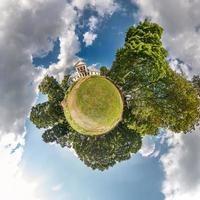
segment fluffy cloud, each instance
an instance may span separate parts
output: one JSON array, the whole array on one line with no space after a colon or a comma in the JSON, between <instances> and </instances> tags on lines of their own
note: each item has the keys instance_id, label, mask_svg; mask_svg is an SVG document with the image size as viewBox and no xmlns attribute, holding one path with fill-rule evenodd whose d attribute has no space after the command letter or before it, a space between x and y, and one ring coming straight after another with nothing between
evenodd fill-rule
<instances>
[{"instance_id":1,"label":"fluffy cloud","mask_svg":"<svg viewBox=\"0 0 200 200\"><path fill-rule=\"evenodd\" d=\"M200 5L200 1L196 0L167 0L169 1L161 0L138 0L132 1L139 6L141 18L149 17L154 21L159 23L164 27L165 31L163 40L165 46L169 51L171 59L170 64L175 70L184 72L190 77L195 73L199 73L200 59L200 45L199 22L200 14L199 9ZM200 142L199 129L197 128L195 132L186 134L174 134L168 133L167 137L164 138L169 147L169 151L161 157L161 161L165 174L165 178L163 182L162 190L166 200L186 200L190 199L197 200L200 198L200 157L199 153L200 149Z\"/></svg>"},{"instance_id":2,"label":"fluffy cloud","mask_svg":"<svg viewBox=\"0 0 200 200\"><path fill-rule=\"evenodd\" d=\"M14 199L18 200L27 199L38 199L34 197L35 184L26 182L22 174L22 171L19 166L23 153L25 131L24 125L31 106L35 102L37 84L45 70L38 68L34 68L32 65L32 56L43 54L52 49L53 41L57 37L63 32L63 28L66 24L63 14L67 8L64 0L54 1L53 0L47 1L29 1L25 0L13 1L8 1L4 0L0 2L0 15L1 19L0 24L0 45L2 50L0 53L0 91L1 95L0 106L1 113L0 120L0 155L1 159L0 168L0 175L1 179L0 184L0 194L1 198L8 200Z\"/></svg>"},{"instance_id":3,"label":"fluffy cloud","mask_svg":"<svg viewBox=\"0 0 200 200\"><path fill-rule=\"evenodd\" d=\"M97 14L98 17L94 16L91 16L88 21L88 23L87 25L89 30L83 34L83 42L85 43L86 47L92 45L96 38L97 38L97 34L95 33L97 26L97 24L100 24L102 19L105 15L112 15L115 11L119 9L119 7L117 3L112 0L74 0L72 4L79 9L87 8L91 8L95 10L96 10Z\"/></svg>"},{"instance_id":4,"label":"fluffy cloud","mask_svg":"<svg viewBox=\"0 0 200 200\"><path fill-rule=\"evenodd\" d=\"M174 58L178 58L183 61L188 65L192 67L192 74L199 73L200 59L200 33L199 29L200 25L199 21L200 15L199 9L200 5L200 1L196 0L155 0L131 0L139 6L140 12L140 18L150 17L154 21L159 23L163 26L165 30L164 37L164 41L165 47L169 50L170 56Z\"/></svg>"},{"instance_id":5,"label":"fluffy cloud","mask_svg":"<svg viewBox=\"0 0 200 200\"><path fill-rule=\"evenodd\" d=\"M1 0L0 5L0 44L1 48L0 57L0 95L1 93L0 108L1 112L0 119L0 155L1 159L0 168L0 188L4 188L0 192L1 198L8 200L14 199L18 200L27 199L35 199L34 194L35 184L27 183L23 177L23 172L19 165L22 158L25 141L25 129L24 125L31 107L36 98L37 92L37 86L42 77L46 74L55 75L58 79L62 78L65 71L74 61L80 49L78 36L76 35L75 30L83 13L83 9L89 8L95 10L99 16L111 15L116 9L117 5L113 0L105 1L103 5L101 1L73 1L69 3L65 0L23 0L13 1ZM52 65L47 69L37 68L32 65L32 57L47 54L53 47L53 43L58 37L60 41L60 54L58 63ZM97 23L95 18L91 18L88 23L90 30L94 30Z\"/></svg>"},{"instance_id":6,"label":"fluffy cloud","mask_svg":"<svg viewBox=\"0 0 200 200\"><path fill-rule=\"evenodd\" d=\"M97 27L98 22L99 24L99 19L97 17L93 16L91 16L88 21L88 24L87 25L89 29L89 31L84 33L83 36L83 42L84 42L86 47L92 45L96 38L97 38L97 33L96 35L95 31Z\"/></svg>"},{"instance_id":7,"label":"fluffy cloud","mask_svg":"<svg viewBox=\"0 0 200 200\"><path fill-rule=\"evenodd\" d=\"M95 9L98 13L102 13L104 15L114 12L116 5L112 0L107 1L102 5L102 1L73 1L72 4L67 4L65 0L40 0L32 1L28 0L10 1L2 0L0 4L0 14L1 18L0 25L0 41L1 49L3 49L0 54L0 93L3 94L1 99L0 106L1 114L0 119L1 135L4 133L24 133L24 120L28 113L31 106L35 99L35 94L36 82L45 72L53 74L64 73L66 66L70 66L79 50L79 42L75 30L81 10L77 13L75 6L81 9L88 7ZM47 71L43 69L32 67L32 56L40 55L48 52L52 49L53 41L59 36L61 51L59 57L59 62L51 66ZM89 21L89 25L91 30L95 28L96 24L96 20L93 16ZM95 38L96 35L86 34L87 41Z\"/></svg>"},{"instance_id":8,"label":"fluffy cloud","mask_svg":"<svg viewBox=\"0 0 200 200\"><path fill-rule=\"evenodd\" d=\"M37 69L32 66L32 55L38 55L44 52L48 52L52 47L52 42L60 33L65 25L62 13L65 11L65 1L47 1L24 1L1 1L0 6L1 14L0 31L0 45L2 50L0 54L0 92L2 96L0 103L1 116L0 117L0 128L1 135L5 133L9 133L22 134L24 131L24 125L25 117L28 113L31 105L35 99L35 95L34 91L36 86L35 82L40 76L43 71L42 69ZM52 9L52 13L48 11Z\"/></svg>"},{"instance_id":9,"label":"fluffy cloud","mask_svg":"<svg viewBox=\"0 0 200 200\"><path fill-rule=\"evenodd\" d=\"M92 45L93 41L97 38L97 34L95 34L91 32L87 32L83 35L84 37L83 42L85 42L86 46L88 46Z\"/></svg>"},{"instance_id":10,"label":"fluffy cloud","mask_svg":"<svg viewBox=\"0 0 200 200\"><path fill-rule=\"evenodd\" d=\"M98 18L94 16L91 16L88 21L89 21L88 24L90 30L93 31L95 30L98 22Z\"/></svg>"},{"instance_id":11,"label":"fluffy cloud","mask_svg":"<svg viewBox=\"0 0 200 200\"><path fill-rule=\"evenodd\" d=\"M184 135L185 134L177 134L169 133L167 139L166 139L169 146L171 147L168 152L161 157L161 161L164 168L165 174L165 179L163 183L162 190L165 195L165 200L187 200L192 198L194 200L198 200L200 197L200 157L199 153L200 149L200 135L198 134L199 130L196 130L196 132Z\"/></svg>"},{"instance_id":12,"label":"fluffy cloud","mask_svg":"<svg viewBox=\"0 0 200 200\"><path fill-rule=\"evenodd\" d=\"M1 179L0 184L0 195L1 199L10 200L16 199L17 200L24 200L28 199L33 200L39 200L39 199L36 195L35 191L39 183L35 182L29 182L23 177L22 172L19 166L19 164L21 160L23 152L24 139L18 135L17 138L15 134L6 134L0 141L0 175Z\"/></svg>"},{"instance_id":13,"label":"fluffy cloud","mask_svg":"<svg viewBox=\"0 0 200 200\"><path fill-rule=\"evenodd\" d=\"M118 8L118 4L113 0L73 0L71 4L80 10L83 10L85 8L89 8L94 10L101 16L108 15L112 15Z\"/></svg>"},{"instance_id":14,"label":"fluffy cloud","mask_svg":"<svg viewBox=\"0 0 200 200\"><path fill-rule=\"evenodd\" d=\"M143 136L142 142L142 146L139 152L143 157L147 157L153 154L155 150L155 142L153 137L151 136L145 136L144 138Z\"/></svg>"}]
</instances>

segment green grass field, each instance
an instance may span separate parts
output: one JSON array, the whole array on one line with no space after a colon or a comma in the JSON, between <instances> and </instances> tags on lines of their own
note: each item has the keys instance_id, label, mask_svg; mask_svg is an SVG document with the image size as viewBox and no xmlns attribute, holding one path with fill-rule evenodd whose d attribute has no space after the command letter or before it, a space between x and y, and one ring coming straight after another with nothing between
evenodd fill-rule
<instances>
[{"instance_id":1,"label":"green grass field","mask_svg":"<svg viewBox=\"0 0 200 200\"><path fill-rule=\"evenodd\" d=\"M98 135L103 134L109 131L115 127L122 118L123 108L123 103L121 95L119 91L113 83L103 77L97 76L92 76L90 77L82 78L74 85L70 89L66 95L63 102L64 112L68 122L74 129L80 133L90 135Z\"/></svg>"}]
</instances>

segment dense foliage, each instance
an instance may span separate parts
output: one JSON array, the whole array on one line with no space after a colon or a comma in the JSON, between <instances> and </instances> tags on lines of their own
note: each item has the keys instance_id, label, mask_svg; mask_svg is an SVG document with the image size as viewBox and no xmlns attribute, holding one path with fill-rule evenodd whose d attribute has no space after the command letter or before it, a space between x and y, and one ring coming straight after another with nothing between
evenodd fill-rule
<instances>
[{"instance_id":1,"label":"dense foliage","mask_svg":"<svg viewBox=\"0 0 200 200\"><path fill-rule=\"evenodd\" d=\"M130 27L126 35L124 47L118 50L116 54L116 58L109 73L109 77L117 84L122 87L124 93L131 96L131 97L128 103L128 109L126 110L125 119L128 127L141 134L157 134L160 128L166 128L176 132L188 132L192 130L198 122L200 117L199 114L200 102L195 89L192 84L181 75L173 71L169 66L166 60L167 53L162 45L161 38L163 30L158 24L152 23L146 20L138 25L137 27Z\"/></svg>"},{"instance_id":2,"label":"dense foliage","mask_svg":"<svg viewBox=\"0 0 200 200\"><path fill-rule=\"evenodd\" d=\"M200 98L200 76L199 75L195 75L194 77L193 75L192 82L192 83L197 92Z\"/></svg>"},{"instance_id":3,"label":"dense foliage","mask_svg":"<svg viewBox=\"0 0 200 200\"><path fill-rule=\"evenodd\" d=\"M32 108L30 116L31 121L39 128L49 128L42 133L43 142L50 143L54 142L61 145L62 147L66 147L73 148L78 156L85 164L93 169L105 170L112 166L116 163L130 158L132 154L137 152L141 146L141 136L137 134L133 131L129 129L125 126L121 124L118 126L108 134L100 136L91 137L91 136L82 135L78 133L70 127L64 116L63 110L61 106L61 96L65 93L68 88L68 76L65 76L63 80L60 85L53 77L46 76L41 83L39 87L40 91L44 94L48 94L48 101L43 103L38 104ZM56 90L52 90L52 88L56 88Z\"/></svg>"},{"instance_id":4,"label":"dense foliage","mask_svg":"<svg viewBox=\"0 0 200 200\"><path fill-rule=\"evenodd\" d=\"M118 162L129 159L133 153L136 153L141 147L141 136L135 133L124 125L120 124L120 125L110 132L104 135L98 136L90 136L82 135L70 129L68 125L57 125L50 129L44 132L42 136L45 142L55 142L59 144L63 147L67 146L73 148L80 159L89 167L93 169L103 170L107 169L112 166Z\"/></svg>"},{"instance_id":5,"label":"dense foliage","mask_svg":"<svg viewBox=\"0 0 200 200\"><path fill-rule=\"evenodd\" d=\"M61 106L61 101L62 101L64 97L64 93L63 89L53 76L52 77L46 76L42 81L40 85L39 86L39 91L44 94L49 96L48 97L48 102L40 103L33 107L32 108L30 116L30 120L39 128L46 128L56 125L54 124L63 123L65 120L63 110Z\"/></svg>"},{"instance_id":6,"label":"dense foliage","mask_svg":"<svg viewBox=\"0 0 200 200\"><path fill-rule=\"evenodd\" d=\"M64 93L62 88L59 84L54 77L50 76L52 77L46 76L42 81L40 85L39 86L39 91L44 94L48 95L48 97L49 101L60 102L62 101L64 97ZM65 78L63 82L63 85L66 85L64 84L65 82Z\"/></svg>"},{"instance_id":7,"label":"dense foliage","mask_svg":"<svg viewBox=\"0 0 200 200\"><path fill-rule=\"evenodd\" d=\"M61 123L65 121L63 110L60 104L58 104L54 102L49 101L47 102L46 102L38 104L32 108L30 116L30 120L39 128L47 128L55 125L56 124Z\"/></svg>"},{"instance_id":8,"label":"dense foliage","mask_svg":"<svg viewBox=\"0 0 200 200\"><path fill-rule=\"evenodd\" d=\"M91 137L92 136L85 136L78 134L69 134L67 138L68 145L71 145L76 152L79 157L85 164L93 169L105 170L112 166L118 162L129 159L133 153L136 153L141 147L141 135L137 134L120 123L115 129L108 133L104 135Z\"/></svg>"},{"instance_id":9,"label":"dense foliage","mask_svg":"<svg viewBox=\"0 0 200 200\"><path fill-rule=\"evenodd\" d=\"M107 76L109 72L109 69L105 66L101 66L100 68L100 72L101 76Z\"/></svg>"}]
</instances>

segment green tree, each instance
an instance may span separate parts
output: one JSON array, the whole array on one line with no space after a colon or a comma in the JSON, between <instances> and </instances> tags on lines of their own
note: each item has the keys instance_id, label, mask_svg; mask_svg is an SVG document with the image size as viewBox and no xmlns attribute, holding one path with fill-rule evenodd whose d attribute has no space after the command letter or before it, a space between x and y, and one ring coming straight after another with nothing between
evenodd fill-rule
<instances>
[{"instance_id":1,"label":"green tree","mask_svg":"<svg viewBox=\"0 0 200 200\"><path fill-rule=\"evenodd\" d=\"M65 75L61 83L61 86L64 92L64 93L68 90L69 86L68 81L70 76L69 75Z\"/></svg>"},{"instance_id":2,"label":"green tree","mask_svg":"<svg viewBox=\"0 0 200 200\"><path fill-rule=\"evenodd\" d=\"M43 103L37 104L37 105L32 107L30 115L30 120L39 128L47 128L52 126L56 124L65 122L65 119L62 107L58 104L54 102L45 102Z\"/></svg>"},{"instance_id":3,"label":"green tree","mask_svg":"<svg viewBox=\"0 0 200 200\"><path fill-rule=\"evenodd\" d=\"M44 94L47 95L48 95L48 99L49 101L60 102L62 101L64 97L64 93L62 88L59 84L54 77L46 76L42 81L39 86L39 91Z\"/></svg>"},{"instance_id":4,"label":"green tree","mask_svg":"<svg viewBox=\"0 0 200 200\"><path fill-rule=\"evenodd\" d=\"M139 86L142 82L142 85L148 85L153 83L165 76L168 70L168 65L165 59L167 55L167 51L163 48L161 38L163 30L158 24L152 23L146 20L140 23L137 27L130 27L126 35L124 47L118 50L117 49L116 58L112 65L109 75L117 84L123 87L123 91L129 93Z\"/></svg>"},{"instance_id":5,"label":"green tree","mask_svg":"<svg viewBox=\"0 0 200 200\"><path fill-rule=\"evenodd\" d=\"M118 162L129 159L133 153L136 153L141 147L141 136L133 131L129 129L125 126L120 123L116 128L109 133L101 136L87 136L71 132L71 133L64 137L67 146L72 146L75 151L80 159L89 167L93 169L103 170L107 169L112 166Z\"/></svg>"},{"instance_id":6,"label":"green tree","mask_svg":"<svg viewBox=\"0 0 200 200\"><path fill-rule=\"evenodd\" d=\"M135 27L130 27L126 35L124 47L118 50L116 54L116 58L109 73L110 78L114 80L117 84L121 86L125 95L131 95L131 100L129 100L128 105L124 119L128 127L141 134L157 134L160 128L167 128L176 132L187 132L192 130L199 121L199 113L200 103L195 90L191 83L185 79L182 75L176 73L171 69L166 61L167 52L162 45L161 38L163 30L159 25L146 20Z\"/></svg>"},{"instance_id":7,"label":"green tree","mask_svg":"<svg viewBox=\"0 0 200 200\"><path fill-rule=\"evenodd\" d=\"M109 72L109 69L105 66L101 66L100 68L100 72L101 76L107 76Z\"/></svg>"},{"instance_id":8,"label":"green tree","mask_svg":"<svg viewBox=\"0 0 200 200\"><path fill-rule=\"evenodd\" d=\"M42 135L43 141L46 143L50 143L55 142L57 143L62 145L60 146L63 146L61 142L62 141L61 138L69 133L69 125L66 123L62 123L64 124L60 124L54 125L51 129L47 129Z\"/></svg>"}]
</instances>

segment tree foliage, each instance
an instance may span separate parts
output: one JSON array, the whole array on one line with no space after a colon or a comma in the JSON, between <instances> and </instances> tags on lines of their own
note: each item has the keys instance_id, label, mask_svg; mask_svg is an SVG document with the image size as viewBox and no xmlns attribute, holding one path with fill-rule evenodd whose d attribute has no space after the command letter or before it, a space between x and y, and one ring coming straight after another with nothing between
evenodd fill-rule
<instances>
[{"instance_id":1,"label":"tree foliage","mask_svg":"<svg viewBox=\"0 0 200 200\"><path fill-rule=\"evenodd\" d=\"M66 121L64 115L63 110L61 106L61 101L63 100L64 96L64 92L62 88L55 78L53 77L46 76L42 81L39 86L39 91L44 94L48 95L48 101L43 103L40 103L35 106L32 107L30 115L30 120L39 128L48 128L55 125L59 123L62 123Z\"/></svg>"},{"instance_id":2,"label":"tree foliage","mask_svg":"<svg viewBox=\"0 0 200 200\"><path fill-rule=\"evenodd\" d=\"M69 86L68 81L70 76L69 75L65 75L61 83L61 86L64 92L64 93L68 90Z\"/></svg>"},{"instance_id":3,"label":"tree foliage","mask_svg":"<svg viewBox=\"0 0 200 200\"><path fill-rule=\"evenodd\" d=\"M176 132L187 132L192 130L198 122L200 117L199 114L200 103L195 90L191 83L185 79L182 75L176 73L171 69L166 61L167 52L162 45L161 38L163 30L159 25L146 20L135 27L130 27L126 35L124 47L118 50L116 54L116 58L109 73L110 78L114 80L119 85L122 87L124 93L131 96L131 100L129 100L125 116L125 121L128 127L142 134L156 134L159 132L159 128L167 128Z\"/></svg>"},{"instance_id":4,"label":"tree foliage","mask_svg":"<svg viewBox=\"0 0 200 200\"><path fill-rule=\"evenodd\" d=\"M192 83L197 92L200 98L200 76L199 75L195 75L194 77L193 75L192 82Z\"/></svg>"},{"instance_id":5,"label":"tree foliage","mask_svg":"<svg viewBox=\"0 0 200 200\"><path fill-rule=\"evenodd\" d=\"M118 50L117 49L116 58L112 65L109 75L116 83L122 87L124 91L129 93L134 87L140 84L144 85L148 85L156 81L165 76L166 72L168 71L168 67L167 63L165 59L167 55L167 51L163 48L161 40L163 29L158 25L145 20L145 21L141 23L136 27L130 27L126 35L124 47Z\"/></svg>"},{"instance_id":6,"label":"tree foliage","mask_svg":"<svg viewBox=\"0 0 200 200\"><path fill-rule=\"evenodd\" d=\"M125 126L120 123L115 129L108 133L104 135L100 136L87 136L75 133L72 132L65 137L67 147L68 146L72 146L79 158L89 167L93 169L104 170L114 165L118 162L129 159L133 153L136 153L141 147L141 136L133 131L129 129Z\"/></svg>"},{"instance_id":7,"label":"tree foliage","mask_svg":"<svg viewBox=\"0 0 200 200\"><path fill-rule=\"evenodd\" d=\"M65 119L62 107L58 104L54 102L45 102L43 103L37 104L36 106L32 107L32 109L30 115L30 120L39 128L48 128L55 125L56 124L61 123L65 121Z\"/></svg>"},{"instance_id":8,"label":"tree foliage","mask_svg":"<svg viewBox=\"0 0 200 200\"><path fill-rule=\"evenodd\" d=\"M109 72L109 69L105 66L101 66L100 68L100 72L101 76L107 76Z\"/></svg>"},{"instance_id":9,"label":"tree foliage","mask_svg":"<svg viewBox=\"0 0 200 200\"><path fill-rule=\"evenodd\" d=\"M42 81L39 86L39 91L44 94L47 95L48 95L48 99L49 101L60 102L62 101L64 97L64 93L62 88L59 84L54 77L46 76Z\"/></svg>"},{"instance_id":10,"label":"tree foliage","mask_svg":"<svg viewBox=\"0 0 200 200\"><path fill-rule=\"evenodd\" d=\"M54 125L51 129L47 129L42 135L43 141L47 143L50 143L55 142L59 144L60 144L60 142L61 138L69 133L69 125L66 123L62 123L64 124L60 124ZM61 146L63 146L62 144Z\"/></svg>"}]
</instances>

